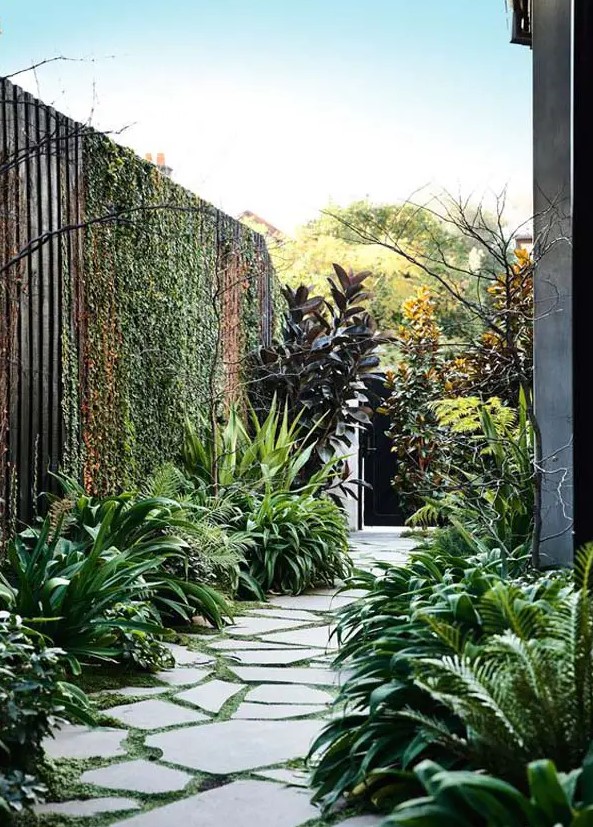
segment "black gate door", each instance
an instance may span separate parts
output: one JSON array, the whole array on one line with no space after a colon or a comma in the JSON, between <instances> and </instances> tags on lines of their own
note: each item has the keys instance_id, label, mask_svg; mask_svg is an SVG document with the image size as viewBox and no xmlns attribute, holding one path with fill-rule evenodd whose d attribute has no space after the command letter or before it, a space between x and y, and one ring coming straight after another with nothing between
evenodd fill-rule
<instances>
[{"instance_id":1,"label":"black gate door","mask_svg":"<svg viewBox=\"0 0 593 827\"><path fill-rule=\"evenodd\" d=\"M391 451L392 443L385 434L390 424L389 417L375 413L372 426L361 434L361 453L362 477L369 486L364 488L363 503L363 514L364 524L368 526L391 526L402 525L404 520L398 500L391 483L396 471L396 455ZM369 395L370 401L373 408L377 407L385 397L386 391L381 382L375 382Z\"/></svg>"}]
</instances>

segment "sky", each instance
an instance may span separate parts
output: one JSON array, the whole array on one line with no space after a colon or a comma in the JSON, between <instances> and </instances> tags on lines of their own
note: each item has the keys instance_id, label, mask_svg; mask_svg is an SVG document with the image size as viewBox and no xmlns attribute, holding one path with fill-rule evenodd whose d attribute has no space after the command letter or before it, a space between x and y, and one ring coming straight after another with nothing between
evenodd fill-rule
<instances>
[{"instance_id":1,"label":"sky","mask_svg":"<svg viewBox=\"0 0 593 827\"><path fill-rule=\"evenodd\" d=\"M175 180L234 216L249 209L289 233L329 203L345 204L360 197L386 203L441 189L476 197L508 187L509 221L518 222L531 214L531 54L528 48L510 44L510 24L503 0L141 0L27 0L0 0L0 74L9 75L42 60L59 55L74 59L47 64L12 80L77 120L90 121L142 155L164 151Z\"/></svg>"}]
</instances>

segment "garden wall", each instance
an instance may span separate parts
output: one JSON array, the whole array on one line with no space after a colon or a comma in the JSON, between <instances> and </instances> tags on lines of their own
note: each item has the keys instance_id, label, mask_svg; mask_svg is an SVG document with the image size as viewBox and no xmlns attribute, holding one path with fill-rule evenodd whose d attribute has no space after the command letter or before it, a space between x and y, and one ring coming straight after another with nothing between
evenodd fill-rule
<instances>
[{"instance_id":1,"label":"garden wall","mask_svg":"<svg viewBox=\"0 0 593 827\"><path fill-rule=\"evenodd\" d=\"M0 488L3 517L30 519L39 493L51 487L50 471L62 470L84 482L92 491L103 492L139 484L153 468L179 454L184 417L219 410L241 391L245 353L260 342L268 342L272 332L275 285L273 269L262 237L168 179L154 166L86 126L76 123L3 79L0 84Z\"/></svg>"}]
</instances>

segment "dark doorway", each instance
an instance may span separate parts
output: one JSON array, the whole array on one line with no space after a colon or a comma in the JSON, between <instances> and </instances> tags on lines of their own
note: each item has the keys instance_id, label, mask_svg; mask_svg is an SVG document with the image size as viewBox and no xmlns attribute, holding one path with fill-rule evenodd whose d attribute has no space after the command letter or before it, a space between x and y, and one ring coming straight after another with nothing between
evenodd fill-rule
<instances>
[{"instance_id":1,"label":"dark doorway","mask_svg":"<svg viewBox=\"0 0 593 827\"><path fill-rule=\"evenodd\" d=\"M363 523L368 526L391 526L402 525L404 520L398 500L391 483L396 471L396 457L391 450L392 444L385 434L390 424L389 417L375 413L372 426L361 434L361 462L363 479L372 487L365 487L363 497ZM372 387L369 397L372 407L376 408L386 396L386 391L382 383L377 381Z\"/></svg>"}]
</instances>

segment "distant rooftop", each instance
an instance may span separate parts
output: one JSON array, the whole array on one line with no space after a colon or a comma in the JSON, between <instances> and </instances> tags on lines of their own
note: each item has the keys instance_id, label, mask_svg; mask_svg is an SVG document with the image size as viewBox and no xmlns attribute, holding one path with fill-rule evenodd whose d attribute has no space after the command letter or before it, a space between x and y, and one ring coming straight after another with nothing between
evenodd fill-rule
<instances>
[{"instance_id":1,"label":"distant rooftop","mask_svg":"<svg viewBox=\"0 0 593 827\"><path fill-rule=\"evenodd\" d=\"M251 223L259 225L265 229L265 234L273 237L279 240L285 238L285 233L260 216L251 211L248 210L241 213L236 219L245 223Z\"/></svg>"}]
</instances>

